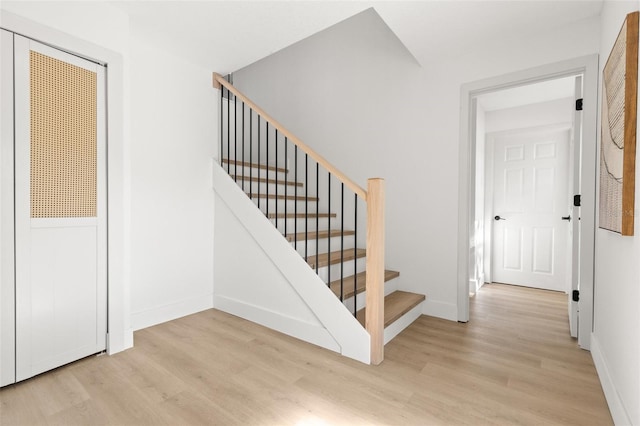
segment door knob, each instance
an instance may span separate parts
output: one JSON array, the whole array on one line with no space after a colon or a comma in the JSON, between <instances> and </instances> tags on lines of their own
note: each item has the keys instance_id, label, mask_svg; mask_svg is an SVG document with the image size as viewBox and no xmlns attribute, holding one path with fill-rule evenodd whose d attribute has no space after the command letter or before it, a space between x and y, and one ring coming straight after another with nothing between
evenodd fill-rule
<instances>
[{"instance_id":1,"label":"door knob","mask_svg":"<svg viewBox=\"0 0 640 426\"><path fill-rule=\"evenodd\" d=\"M498 221L499 220L506 220L506 219L501 217L498 215L497 214L494 218L494 220Z\"/></svg>"},{"instance_id":2,"label":"door knob","mask_svg":"<svg viewBox=\"0 0 640 426\"><path fill-rule=\"evenodd\" d=\"M570 215L568 216L564 216L560 219L564 220L571 221L571 217Z\"/></svg>"}]
</instances>

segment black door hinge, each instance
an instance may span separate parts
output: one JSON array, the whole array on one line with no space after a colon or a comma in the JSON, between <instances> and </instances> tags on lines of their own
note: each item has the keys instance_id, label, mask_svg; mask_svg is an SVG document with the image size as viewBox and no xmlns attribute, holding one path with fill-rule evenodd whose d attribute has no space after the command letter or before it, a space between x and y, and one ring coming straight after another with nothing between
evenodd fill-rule
<instances>
[{"instance_id":1,"label":"black door hinge","mask_svg":"<svg viewBox=\"0 0 640 426\"><path fill-rule=\"evenodd\" d=\"M574 195L573 200L573 205L576 207L580 207L581 205L581 195L577 194L579 195Z\"/></svg>"},{"instance_id":2,"label":"black door hinge","mask_svg":"<svg viewBox=\"0 0 640 426\"><path fill-rule=\"evenodd\" d=\"M583 99L581 98L579 99L577 99L575 103L575 107L576 111L582 111L583 109Z\"/></svg>"},{"instance_id":3,"label":"black door hinge","mask_svg":"<svg viewBox=\"0 0 640 426\"><path fill-rule=\"evenodd\" d=\"M572 301L577 302L579 301L579 290L573 290L572 293Z\"/></svg>"}]
</instances>

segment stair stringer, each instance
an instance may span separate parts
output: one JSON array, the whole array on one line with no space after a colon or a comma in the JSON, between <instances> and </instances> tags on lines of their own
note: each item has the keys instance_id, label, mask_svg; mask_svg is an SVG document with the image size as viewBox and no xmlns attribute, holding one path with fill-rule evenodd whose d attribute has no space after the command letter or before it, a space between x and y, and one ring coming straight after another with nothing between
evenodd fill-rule
<instances>
[{"instance_id":1,"label":"stair stringer","mask_svg":"<svg viewBox=\"0 0 640 426\"><path fill-rule=\"evenodd\" d=\"M247 302L226 294L214 282L214 307L311 343L336 351L347 357L370 364L370 335L287 241L218 163L214 161L213 170L213 188L218 198L217 202L222 201L264 254L282 275L290 287L299 297L299 303L304 305L313 315L318 324L299 318L294 318L283 313L275 312L265 305L260 307L255 301ZM253 285L270 286L270 282L252 283L239 282L238 285ZM287 291L275 285L271 290L286 293ZM334 341L335 345L327 341L327 335Z\"/></svg>"}]
</instances>

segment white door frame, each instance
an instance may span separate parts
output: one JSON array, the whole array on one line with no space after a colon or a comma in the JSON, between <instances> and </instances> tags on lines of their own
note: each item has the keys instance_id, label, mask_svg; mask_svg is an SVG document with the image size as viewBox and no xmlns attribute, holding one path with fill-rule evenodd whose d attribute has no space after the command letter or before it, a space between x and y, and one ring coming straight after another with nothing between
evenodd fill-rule
<instances>
[{"instance_id":1,"label":"white door frame","mask_svg":"<svg viewBox=\"0 0 640 426\"><path fill-rule=\"evenodd\" d=\"M0 386L15 382L15 288L14 261L15 257L14 218L14 198L13 175L14 149L13 142L14 138L13 127L14 120L13 91L13 34L3 30L1 33L2 57L0 73L0 106L2 113L0 117L0 240ZM12 143L3 143L8 140Z\"/></svg>"},{"instance_id":2,"label":"white door frame","mask_svg":"<svg viewBox=\"0 0 640 426\"><path fill-rule=\"evenodd\" d=\"M472 100L479 95L490 92L572 75L584 75L583 134L581 157L582 162L581 227L580 254L580 269L581 277L580 300L579 345L584 349L590 349L590 337L593 326L593 295L595 232L596 158L598 83L598 55L594 54L465 84L461 88L461 104L459 154L459 194L457 286L458 294L457 300L458 322L469 322L469 278L470 262L476 262L469 257L470 247L470 238L475 218L475 189L475 178L474 167L476 155L475 139L472 133Z\"/></svg>"},{"instance_id":3,"label":"white door frame","mask_svg":"<svg viewBox=\"0 0 640 426\"><path fill-rule=\"evenodd\" d=\"M107 196L108 200L107 215L107 255L108 319L107 352L111 354L133 347L133 334L130 324L129 268L130 250L130 242L129 225L130 221L129 196L130 190L129 151L124 138L124 76L123 59L121 54L8 12L3 10L0 16L0 28L29 38L58 49L102 64L106 65L107 107ZM8 143L3 139L2 144Z\"/></svg>"}]
</instances>

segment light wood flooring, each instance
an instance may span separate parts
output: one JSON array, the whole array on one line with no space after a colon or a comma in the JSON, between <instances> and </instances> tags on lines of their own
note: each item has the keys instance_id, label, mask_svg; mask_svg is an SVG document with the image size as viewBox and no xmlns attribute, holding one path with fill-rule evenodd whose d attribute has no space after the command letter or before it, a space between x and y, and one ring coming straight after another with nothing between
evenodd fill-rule
<instances>
[{"instance_id":1,"label":"light wood flooring","mask_svg":"<svg viewBox=\"0 0 640 426\"><path fill-rule=\"evenodd\" d=\"M229 425L350 425L373 424L406 425L552 424L603 425L613 424L590 356L569 337L564 294L494 284L485 286L471 301L471 323L463 324L423 316L385 347L385 360L379 367L368 366L216 310L211 310L136 332L135 348L112 356L91 357L18 384L0 389L0 422L1 426L46 424L79 425L162 425L214 424Z\"/></svg>"}]
</instances>

